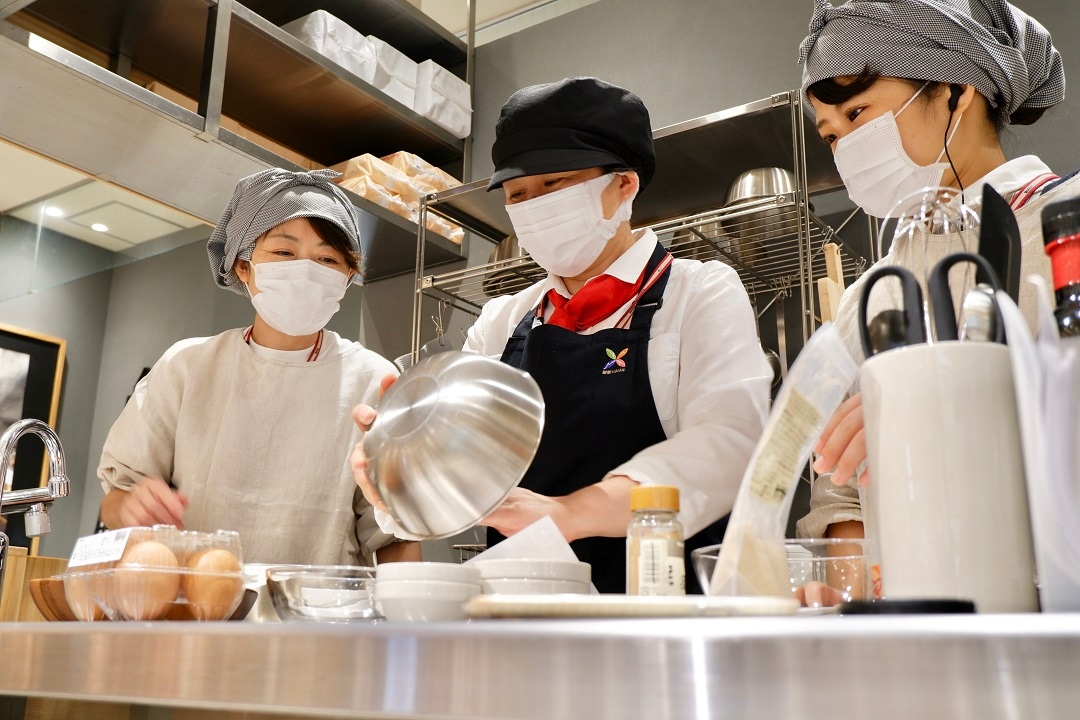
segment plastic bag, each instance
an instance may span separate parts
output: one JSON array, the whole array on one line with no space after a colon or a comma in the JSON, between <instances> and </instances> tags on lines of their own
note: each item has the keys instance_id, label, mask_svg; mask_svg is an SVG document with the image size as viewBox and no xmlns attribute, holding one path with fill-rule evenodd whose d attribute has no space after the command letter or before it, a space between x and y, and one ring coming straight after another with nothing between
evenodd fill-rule
<instances>
[{"instance_id":1,"label":"plastic bag","mask_svg":"<svg viewBox=\"0 0 1080 720\"><path fill-rule=\"evenodd\" d=\"M848 352L836 327L826 323L812 335L793 365L774 404L763 434L755 449L739 489L709 589L709 595L789 596L791 592L784 538L786 521L799 477L809 458L813 445L857 378L858 368Z\"/></svg>"}]
</instances>

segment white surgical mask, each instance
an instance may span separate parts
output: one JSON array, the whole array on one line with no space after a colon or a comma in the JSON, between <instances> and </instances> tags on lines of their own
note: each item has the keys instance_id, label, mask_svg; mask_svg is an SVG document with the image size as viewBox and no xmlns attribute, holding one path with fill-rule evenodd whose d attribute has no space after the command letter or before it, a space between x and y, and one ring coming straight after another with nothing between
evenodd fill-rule
<instances>
[{"instance_id":1,"label":"white surgical mask","mask_svg":"<svg viewBox=\"0 0 1080 720\"><path fill-rule=\"evenodd\" d=\"M520 246L544 269L557 276L572 277L579 275L595 262L622 222L629 220L631 215L633 195L619 206L611 218L603 217L602 194L618 175L606 174L600 177L535 198L506 206Z\"/></svg>"},{"instance_id":2,"label":"white surgical mask","mask_svg":"<svg viewBox=\"0 0 1080 720\"><path fill-rule=\"evenodd\" d=\"M902 199L925 188L939 186L944 172L950 165L939 161L946 155L944 147L934 164L920 167L904 150L896 119L925 89L925 84L894 114L890 110L837 141L834 157L835 163L852 201L870 215L881 218L886 217ZM958 117L946 142L946 148L955 133L963 114Z\"/></svg>"},{"instance_id":3,"label":"white surgical mask","mask_svg":"<svg viewBox=\"0 0 1080 720\"><path fill-rule=\"evenodd\" d=\"M339 308L339 302L347 288L349 276L325 265L306 259L272 262L252 263L254 285L260 292L251 296L252 303L261 318L274 329L291 336L310 335L322 329Z\"/></svg>"}]
</instances>

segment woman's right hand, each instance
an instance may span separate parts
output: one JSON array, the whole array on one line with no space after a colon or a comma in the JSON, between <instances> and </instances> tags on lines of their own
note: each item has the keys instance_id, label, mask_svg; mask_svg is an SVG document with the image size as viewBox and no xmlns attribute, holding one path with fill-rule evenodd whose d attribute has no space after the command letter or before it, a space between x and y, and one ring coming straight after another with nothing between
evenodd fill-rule
<instances>
[{"instance_id":1,"label":"woman's right hand","mask_svg":"<svg viewBox=\"0 0 1080 720\"><path fill-rule=\"evenodd\" d=\"M867 458L861 395L857 394L841 404L827 424L814 450L818 456L813 465L815 472L820 473L832 472L831 479L834 485L840 486L845 485ZM866 469L859 478L859 483L866 486L869 482L869 473Z\"/></svg>"},{"instance_id":2,"label":"woman's right hand","mask_svg":"<svg viewBox=\"0 0 1080 720\"><path fill-rule=\"evenodd\" d=\"M121 527L151 526L157 524L173 525L180 529L184 527L183 520L188 502L186 496L171 487L161 478L147 476L129 491L125 493L119 504L117 516Z\"/></svg>"}]
</instances>

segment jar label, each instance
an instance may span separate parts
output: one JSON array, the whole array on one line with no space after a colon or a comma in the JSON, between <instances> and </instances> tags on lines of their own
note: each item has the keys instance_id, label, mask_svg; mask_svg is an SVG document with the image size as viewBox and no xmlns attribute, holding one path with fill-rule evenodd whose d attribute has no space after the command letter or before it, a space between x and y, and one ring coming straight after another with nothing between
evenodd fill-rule
<instances>
[{"instance_id":1,"label":"jar label","mask_svg":"<svg viewBox=\"0 0 1080 720\"><path fill-rule=\"evenodd\" d=\"M640 539L637 568L638 594L645 596L685 595L685 567L683 558L669 555L670 540L665 538L659 539Z\"/></svg>"}]
</instances>

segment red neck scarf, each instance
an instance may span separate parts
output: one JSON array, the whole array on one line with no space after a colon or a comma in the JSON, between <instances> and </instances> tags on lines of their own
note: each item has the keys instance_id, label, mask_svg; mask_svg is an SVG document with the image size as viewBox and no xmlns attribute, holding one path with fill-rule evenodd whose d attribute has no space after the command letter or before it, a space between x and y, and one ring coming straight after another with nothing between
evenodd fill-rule
<instances>
[{"instance_id":1,"label":"red neck scarf","mask_svg":"<svg viewBox=\"0 0 1080 720\"><path fill-rule=\"evenodd\" d=\"M579 332L588 329L612 315L633 298L644 277L644 269L636 282L629 283L609 275L602 275L588 281L578 292L568 299L561 295L554 289L548 291L547 298L555 310L546 322L575 332Z\"/></svg>"}]
</instances>

